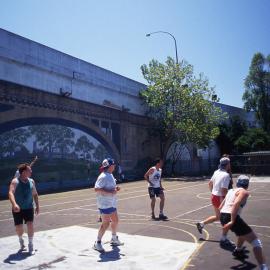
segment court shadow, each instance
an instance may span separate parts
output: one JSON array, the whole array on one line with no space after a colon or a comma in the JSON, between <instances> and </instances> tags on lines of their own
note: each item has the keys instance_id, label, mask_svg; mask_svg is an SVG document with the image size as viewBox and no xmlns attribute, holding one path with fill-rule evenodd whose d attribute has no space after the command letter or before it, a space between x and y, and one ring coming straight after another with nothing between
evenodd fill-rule
<instances>
[{"instance_id":1,"label":"court shadow","mask_svg":"<svg viewBox=\"0 0 270 270\"><path fill-rule=\"evenodd\" d=\"M16 264L16 261L20 261L24 260L31 255L26 251L20 251L20 250L16 253L10 254L7 258L3 260L3 263L12 264Z\"/></svg>"},{"instance_id":2,"label":"court shadow","mask_svg":"<svg viewBox=\"0 0 270 270\"><path fill-rule=\"evenodd\" d=\"M209 242L218 243L221 241L209 239L205 239L201 237L200 236L199 241L205 242Z\"/></svg>"},{"instance_id":3,"label":"court shadow","mask_svg":"<svg viewBox=\"0 0 270 270\"><path fill-rule=\"evenodd\" d=\"M116 261L121 259L121 256L125 256L125 255L120 253L120 250L118 246L113 246L112 249L113 250L107 251L100 253L100 260L99 258L98 262L103 262Z\"/></svg>"},{"instance_id":4,"label":"court shadow","mask_svg":"<svg viewBox=\"0 0 270 270\"><path fill-rule=\"evenodd\" d=\"M227 245L220 243L219 245L221 249L227 250L228 251L233 252L236 246L232 244L225 244Z\"/></svg>"},{"instance_id":5,"label":"court shadow","mask_svg":"<svg viewBox=\"0 0 270 270\"><path fill-rule=\"evenodd\" d=\"M249 270L257 268L258 267L254 264L250 262L243 260L241 260L241 263L237 265L231 267L230 269L239 270Z\"/></svg>"}]
</instances>

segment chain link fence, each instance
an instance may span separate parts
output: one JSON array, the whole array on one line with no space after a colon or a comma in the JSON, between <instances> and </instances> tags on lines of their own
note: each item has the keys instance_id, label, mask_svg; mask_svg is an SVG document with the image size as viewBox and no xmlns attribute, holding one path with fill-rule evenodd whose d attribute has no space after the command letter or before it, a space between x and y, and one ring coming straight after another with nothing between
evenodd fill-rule
<instances>
[{"instance_id":1,"label":"chain link fence","mask_svg":"<svg viewBox=\"0 0 270 270\"><path fill-rule=\"evenodd\" d=\"M254 175L270 175L270 151L263 151L261 152L253 152L245 153L241 155L230 155L232 171L234 173L236 173Z\"/></svg>"}]
</instances>

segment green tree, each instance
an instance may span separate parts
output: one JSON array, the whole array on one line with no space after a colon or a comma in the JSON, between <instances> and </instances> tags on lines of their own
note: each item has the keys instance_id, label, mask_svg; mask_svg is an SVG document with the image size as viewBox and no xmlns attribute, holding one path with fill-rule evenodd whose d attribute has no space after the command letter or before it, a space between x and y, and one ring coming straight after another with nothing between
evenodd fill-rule
<instances>
[{"instance_id":1,"label":"green tree","mask_svg":"<svg viewBox=\"0 0 270 270\"><path fill-rule=\"evenodd\" d=\"M36 136L36 139L40 146L42 146L44 151L48 152L49 157L51 160L54 149L59 149L63 159L65 154L69 152L69 148L74 146L74 142L73 139L75 135L71 128L59 125L35 125L35 126L28 127L32 134Z\"/></svg>"},{"instance_id":2,"label":"green tree","mask_svg":"<svg viewBox=\"0 0 270 270\"><path fill-rule=\"evenodd\" d=\"M108 153L104 146L101 144L99 144L95 149L93 156L97 162L98 161L100 164L108 155Z\"/></svg>"},{"instance_id":3,"label":"green tree","mask_svg":"<svg viewBox=\"0 0 270 270\"><path fill-rule=\"evenodd\" d=\"M241 119L238 115L236 115L229 118L229 121L223 122L223 123L219 125L220 133L216 139L216 141L219 147L222 154L226 154L225 153L229 154L233 153L237 153L237 148L235 145L236 140L241 136L247 131L247 126L246 121Z\"/></svg>"},{"instance_id":4,"label":"green tree","mask_svg":"<svg viewBox=\"0 0 270 270\"><path fill-rule=\"evenodd\" d=\"M59 128L61 132L60 138L59 136L55 143L55 147L59 149L61 154L61 155L62 160L65 156L65 154L69 153L71 148L73 148L75 144L74 141L74 137L75 135L72 129L67 127L62 126L58 126L58 130Z\"/></svg>"},{"instance_id":5,"label":"green tree","mask_svg":"<svg viewBox=\"0 0 270 270\"><path fill-rule=\"evenodd\" d=\"M193 73L193 67L183 60L180 64L176 64L169 56L165 64L160 63L156 60L152 60L148 65L141 65L142 74L148 83L147 88L142 90L140 94L147 107L147 115L151 117L154 121L153 135L158 135L160 139L160 150L162 155L164 155L164 146L167 141L173 139L181 144L192 143L200 147L204 147L208 146L209 142L219 134L218 124L227 116L222 111L211 102L212 97L215 96L214 88L209 87L208 79L201 74L196 78Z\"/></svg>"},{"instance_id":6,"label":"green tree","mask_svg":"<svg viewBox=\"0 0 270 270\"><path fill-rule=\"evenodd\" d=\"M82 135L77 141L75 147L75 151L76 151L83 154L84 155L84 159L87 159L87 156L90 156L91 159L91 151L95 148L93 144L87 137L88 136Z\"/></svg>"},{"instance_id":7,"label":"green tree","mask_svg":"<svg viewBox=\"0 0 270 270\"><path fill-rule=\"evenodd\" d=\"M18 147L22 148L24 144L27 140L30 134L26 128L18 128L7 132L5 132L0 135L0 143L1 155L2 157L7 156L13 156L16 148L18 148Z\"/></svg>"},{"instance_id":8,"label":"green tree","mask_svg":"<svg viewBox=\"0 0 270 270\"><path fill-rule=\"evenodd\" d=\"M238 151L242 153L245 152L260 151L269 150L270 148L270 136L263 129L259 128L250 128L241 136L236 140L235 145L237 147Z\"/></svg>"},{"instance_id":9,"label":"green tree","mask_svg":"<svg viewBox=\"0 0 270 270\"><path fill-rule=\"evenodd\" d=\"M251 65L249 69L249 73L245 80L245 91L243 95L244 107L246 110L255 112L257 120L261 123L262 128L269 133L270 131L270 54L266 57L260 53L256 53L252 59Z\"/></svg>"}]
</instances>

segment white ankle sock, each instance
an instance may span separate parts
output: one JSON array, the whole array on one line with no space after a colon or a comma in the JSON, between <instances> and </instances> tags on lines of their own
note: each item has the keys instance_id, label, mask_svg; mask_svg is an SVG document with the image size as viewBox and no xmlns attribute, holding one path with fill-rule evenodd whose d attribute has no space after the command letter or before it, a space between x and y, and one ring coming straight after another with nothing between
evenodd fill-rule
<instances>
[{"instance_id":1,"label":"white ankle sock","mask_svg":"<svg viewBox=\"0 0 270 270\"><path fill-rule=\"evenodd\" d=\"M221 241L225 241L227 239L227 235L222 235L221 239L219 240Z\"/></svg>"},{"instance_id":2,"label":"white ankle sock","mask_svg":"<svg viewBox=\"0 0 270 270\"><path fill-rule=\"evenodd\" d=\"M31 244L32 246L33 242L33 237L28 237L28 241L30 245Z\"/></svg>"}]
</instances>

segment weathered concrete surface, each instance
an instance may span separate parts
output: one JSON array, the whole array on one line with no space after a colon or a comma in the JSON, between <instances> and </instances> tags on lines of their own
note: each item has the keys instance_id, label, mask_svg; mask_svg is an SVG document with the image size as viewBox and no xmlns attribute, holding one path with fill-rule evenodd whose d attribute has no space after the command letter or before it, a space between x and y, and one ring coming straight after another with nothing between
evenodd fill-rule
<instances>
[{"instance_id":1,"label":"weathered concrete surface","mask_svg":"<svg viewBox=\"0 0 270 270\"><path fill-rule=\"evenodd\" d=\"M121 240L125 242L123 246L115 247L111 247L109 243L111 236L109 232L105 234L104 238L105 244L104 243L105 253L100 253L92 249L91 245L97 234L98 230L79 226L73 226L64 228L40 232L36 233L35 240L36 243L35 248L36 252L34 256L29 256L27 251L16 253L18 246L18 239L14 236L2 238L0 240L1 251L0 258L0 269L14 269L18 270L25 269L48 269L52 268L57 269L78 269L82 270L87 269L93 269L97 270L102 269L142 269L156 269L163 270L172 269L176 270L181 268L198 245L190 242L179 241L136 235L131 235L123 233L118 234Z\"/></svg>"}]
</instances>

